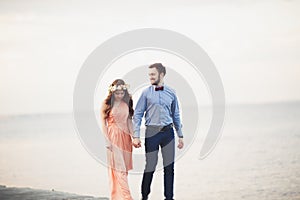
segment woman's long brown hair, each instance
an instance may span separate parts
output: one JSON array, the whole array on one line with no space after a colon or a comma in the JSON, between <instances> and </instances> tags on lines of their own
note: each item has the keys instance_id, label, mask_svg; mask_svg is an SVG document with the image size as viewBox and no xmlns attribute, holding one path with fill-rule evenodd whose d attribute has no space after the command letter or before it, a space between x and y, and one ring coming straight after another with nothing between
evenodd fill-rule
<instances>
[{"instance_id":1,"label":"woman's long brown hair","mask_svg":"<svg viewBox=\"0 0 300 200\"><path fill-rule=\"evenodd\" d=\"M109 91L109 93L104 102L106 106L103 111L102 111L104 115L103 115L105 119L107 118L113 106L114 100L114 96L112 91ZM122 91L126 92L122 100L128 105L129 111L129 116L131 119L134 113L133 107L133 103L132 96L128 93L128 89ZM124 80L120 79L117 79L110 85L113 86L125 85L125 84Z\"/></svg>"}]
</instances>

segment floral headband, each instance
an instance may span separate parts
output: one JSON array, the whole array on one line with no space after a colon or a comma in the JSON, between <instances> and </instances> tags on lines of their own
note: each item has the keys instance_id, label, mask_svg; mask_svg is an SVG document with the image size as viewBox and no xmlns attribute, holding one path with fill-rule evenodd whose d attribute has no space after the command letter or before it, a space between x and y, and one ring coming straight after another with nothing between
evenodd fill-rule
<instances>
[{"instance_id":1,"label":"floral headband","mask_svg":"<svg viewBox=\"0 0 300 200\"><path fill-rule=\"evenodd\" d=\"M113 92L117 90L125 90L129 89L129 85L127 84L123 85L117 85L119 86L115 85L110 85L109 87L109 91Z\"/></svg>"}]
</instances>

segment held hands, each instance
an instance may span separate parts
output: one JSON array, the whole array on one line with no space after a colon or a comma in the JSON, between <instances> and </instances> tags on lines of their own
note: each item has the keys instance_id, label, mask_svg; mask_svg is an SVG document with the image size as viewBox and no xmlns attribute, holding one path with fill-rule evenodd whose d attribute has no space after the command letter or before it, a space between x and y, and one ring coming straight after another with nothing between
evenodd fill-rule
<instances>
[{"instance_id":1,"label":"held hands","mask_svg":"<svg viewBox=\"0 0 300 200\"><path fill-rule=\"evenodd\" d=\"M178 141L178 146L176 146L180 149L182 149L184 147L184 143L183 138L179 138Z\"/></svg>"},{"instance_id":2,"label":"held hands","mask_svg":"<svg viewBox=\"0 0 300 200\"><path fill-rule=\"evenodd\" d=\"M141 142L140 138L134 138L133 141L133 145L136 149L137 148L141 147Z\"/></svg>"}]
</instances>

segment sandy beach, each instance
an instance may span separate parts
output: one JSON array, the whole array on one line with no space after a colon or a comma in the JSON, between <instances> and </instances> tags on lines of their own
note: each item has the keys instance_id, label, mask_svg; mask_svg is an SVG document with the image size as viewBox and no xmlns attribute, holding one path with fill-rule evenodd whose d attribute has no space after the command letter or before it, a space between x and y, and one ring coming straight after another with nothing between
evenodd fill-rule
<instances>
[{"instance_id":1,"label":"sandy beach","mask_svg":"<svg viewBox=\"0 0 300 200\"><path fill-rule=\"evenodd\" d=\"M45 190L26 188L6 187L7 186L0 185L0 196L2 200L30 200L37 199L41 200L45 199L50 200L108 200L108 198L98 198L90 196L79 195L62 192L51 190Z\"/></svg>"}]
</instances>

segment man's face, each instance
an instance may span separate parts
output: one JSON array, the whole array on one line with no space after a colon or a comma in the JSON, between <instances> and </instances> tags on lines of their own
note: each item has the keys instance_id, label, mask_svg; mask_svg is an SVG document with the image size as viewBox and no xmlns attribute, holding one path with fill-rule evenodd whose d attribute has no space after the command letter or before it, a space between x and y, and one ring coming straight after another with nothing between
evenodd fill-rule
<instances>
[{"instance_id":1,"label":"man's face","mask_svg":"<svg viewBox=\"0 0 300 200\"><path fill-rule=\"evenodd\" d=\"M161 80L158 72L156 68L149 68L149 73L148 73L150 81L151 84L154 85L158 85L158 84L160 81Z\"/></svg>"}]
</instances>

